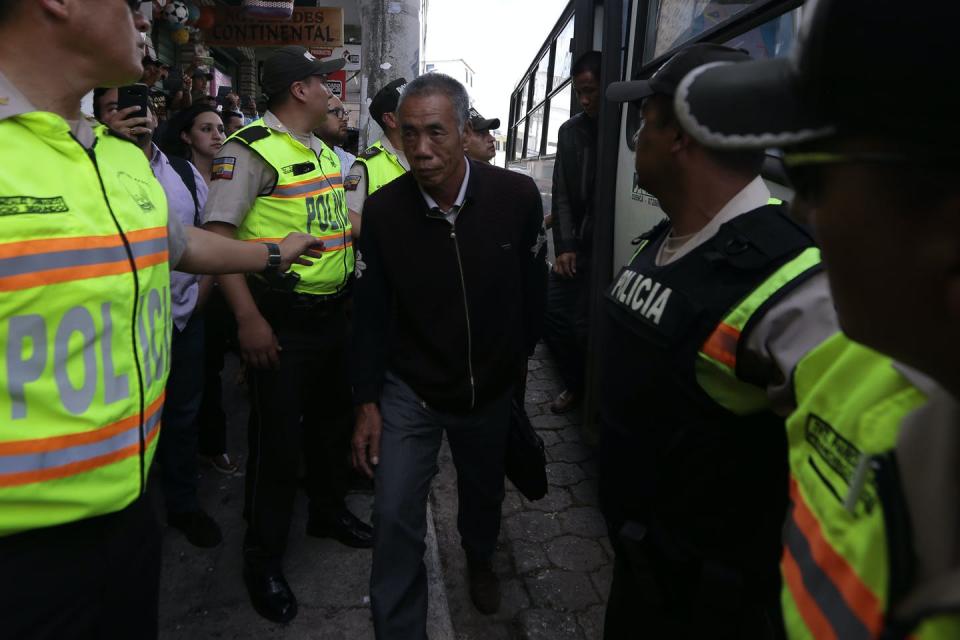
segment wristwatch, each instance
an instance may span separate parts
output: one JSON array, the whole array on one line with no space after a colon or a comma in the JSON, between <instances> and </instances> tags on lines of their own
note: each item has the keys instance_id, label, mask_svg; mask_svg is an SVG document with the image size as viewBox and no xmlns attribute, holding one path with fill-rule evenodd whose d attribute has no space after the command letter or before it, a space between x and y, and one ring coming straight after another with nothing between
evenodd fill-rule
<instances>
[{"instance_id":1,"label":"wristwatch","mask_svg":"<svg viewBox=\"0 0 960 640\"><path fill-rule=\"evenodd\" d=\"M278 243L264 243L268 250L268 256L264 271L266 273L279 273L282 262L282 257Z\"/></svg>"}]
</instances>

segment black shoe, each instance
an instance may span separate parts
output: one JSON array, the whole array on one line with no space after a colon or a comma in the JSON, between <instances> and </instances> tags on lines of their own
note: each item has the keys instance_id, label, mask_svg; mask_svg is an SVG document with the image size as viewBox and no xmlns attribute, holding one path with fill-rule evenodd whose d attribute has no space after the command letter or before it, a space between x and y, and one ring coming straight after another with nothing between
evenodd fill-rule
<instances>
[{"instance_id":1,"label":"black shoe","mask_svg":"<svg viewBox=\"0 0 960 640\"><path fill-rule=\"evenodd\" d=\"M372 548L373 528L365 523L344 507L336 512L314 512L309 517L306 530L307 535L314 537L331 537L348 546L356 548Z\"/></svg>"},{"instance_id":2,"label":"black shoe","mask_svg":"<svg viewBox=\"0 0 960 640\"><path fill-rule=\"evenodd\" d=\"M297 616L298 608L297 600L281 572L262 574L255 572L245 565L243 573L245 584L253 606L259 615L271 621L279 623L287 623Z\"/></svg>"},{"instance_id":3,"label":"black shoe","mask_svg":"<svg viewBox=\"0 0 960 640\"><path fill-rule=\"evenodd\" d=\"M499 609L501 600L500 585L499 579L493 570L491 561L472 561L468 559L468 577L471 600L476 608L480 613L488 615L496 613Z\"/></svg>"},{"instance_id":4,"label":"black shoe","mask_svg":"<svg viewBox=\"0 0 960 640\"><path fill-rule=\"evenodd\" d=\"M192 545L202 548L210 548L219 545L222 540L222 533L216 522L202 510L188 512L168 514L168 525L181 531Z\"/></svg>"}]
</instances>

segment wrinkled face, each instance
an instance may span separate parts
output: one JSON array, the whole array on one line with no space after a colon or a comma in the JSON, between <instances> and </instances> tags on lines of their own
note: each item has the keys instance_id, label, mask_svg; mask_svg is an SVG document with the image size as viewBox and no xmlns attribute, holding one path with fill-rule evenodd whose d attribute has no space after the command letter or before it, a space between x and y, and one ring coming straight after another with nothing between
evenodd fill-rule
<instances>
[{"instance_id":1,"label":"wrinkled face","mask_svg":"<svg viewBox=\"0 0 960 640\"><path fill-rule=\"evenodd\" d=\"M584 71L573 78L573 87L579 103L584 112L591 118L596 118L598 114L601 101L601 91L599 79L594 76L592 72Z\"/></svg>"},{"instance_id":2,"label":"wrinkled face","mask_svg":"<svg viewBox=\"0 0 960 640\"><path fill-rule=\"evenodd\" d=\"M225 132L223 123L219 115L213 112L204 112L197 116L190 130L181 133L181 139L191 147L193 153L202 157L213 159L219 151L225 139Z\"/></svg>"},{"instance_id":3,"label":"wrinkled face","mask_svg":"<svg viewBox=\"0 0 960 640\"><path fill-rule=\"evenodd\" d=\"M635 167L639 186L656 196L672 170L673 155L672 151L678 134L678 124L667 122L662 107L667 98L663 96L653 96L643 101L641 108L641 122L635 137Z\"/></svg>"},{"instance_id":4,"label":"wrinkled face","mask_svg":"<svg viewBox=\"0 0 960 640\"><path fill-rule=\"evenodd\" d=\"M806 168L799 183L793 211L811 221L821 248L842 329L849 337L933 375L946 370L956 371L955 355L960 345L960 195L929 198L924 196L940 189L919 168L887 167L866 163L847 163ZM886 150L878 139L861 138L817 144L817 150L841 153Z\"/></svg>"},{"instance_id":5,"label":"wrinkled face","mask_svg":"<svg viewBox=\"0 0 960 640\"><path fill-rule=\"evenodd\" d=\"M468 157L475 160L483 162L490 162L496 155L496 142L494 137L488 129L484 130L474 131L471 127L467 127L465 134L465 150Z\"/></svg>"},{"instance_id":6,"label":"wrinkled face","mask_svg":"<svg viewBox=\"0 0 960 640\"><path fill-rule=\"evenodd\" d=\"M405 155L411 166L411 170L418 182L425 188L434 188L446 185L455 180L462 169L464 160L464 142L451 101L443 94L430 94L421 96L411 96L404 100L398 113Z\"/></svg>"},{"instance_id":7,"label":"wrinkled face","mask_svg":"<svg viewBox=\"0 0 960 640\"><path fill-rule=\"evenodd\" d=\"M122 86L138 81L143 72L142 61L144 53L144 34L149 28L149 22L125 0L78 0L73 4L61 8L69 13L63 22L63 28L69 32L68 41L72 51L67 58L95 83L91 86Z\"/></svg>"}]
</instances>

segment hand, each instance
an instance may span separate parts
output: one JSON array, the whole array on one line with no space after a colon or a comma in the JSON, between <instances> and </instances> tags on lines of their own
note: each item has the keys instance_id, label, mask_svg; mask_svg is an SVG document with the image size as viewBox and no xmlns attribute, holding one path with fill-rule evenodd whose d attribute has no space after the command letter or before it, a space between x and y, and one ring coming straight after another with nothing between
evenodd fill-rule
<instances>
[{"instance_id":1,"label":"hand","mask_svg":"<svg viewBox=\"0 0 960 640\"><path fill-rule=\"evenodd\" d=\"M569 278L574 277L577 271L576 266L576 252L564 252L557 256L556 262L554 268L555 272L564 277Z\"/></svg>"},{"instance_id":2,"label":"hand","mask_svg":"<svg viewBox=\"0 0 960 640\"><path fill-rule=\"evenodd\" d=\"M282 262L280 268L281 272L285 272L294 264L309 266L313 262L300 256L304 255L316 258L322 257L321 251L323 247L322 241L308 234L298 233L289 233L279 244Z\"/></svg>"},{"instance_id":3,"label":"hand","mask_svg":"<svg viewBox=\"0 0 960 640\"><path fill-rule=\"evenodd\" d=\"M359 406L352 443L352 460L354 468L362 472L372 479L374 475L373 467L379 464L380 443L382 428L382 418L378 406L374 403L366 403Z\"/></svg>"},{"instance_id":4,"label":"hand","mask_svg":"<svg viewBox=\"0 0 960 640\"><path fill-rule=\"evenodd\" d=\"M105 119L105 123L118 135L131 141L138 142L137 137L146 134L152 134L152 129L148 126L151 122L149 117L128 117L133 113L139 110L139 106L133 106L117 111L112 115Z\"/></svg>"},{"instance_id":5,"label":"hand","mask_svg":"<svg viewBox=\"0 0 960 640\"><path fill-rule=\"evenodd\" d=\"M245 318L238 318L238 339L242 357L245 363L250 367L261 369L276 369L279 363L279 352L281 348L277 339L270 325L260 314L256 312Z\"/></svg>"},{"instance_id":6,"label":"hand","mask_svg":"<svg viewBox=\"0 0 960 640\"><path fill-rule=\"evenodd\" d=\"M185 73L183 75L183 88L189 93L192 87L192 75Z\"/></svg>"}]
</instances>

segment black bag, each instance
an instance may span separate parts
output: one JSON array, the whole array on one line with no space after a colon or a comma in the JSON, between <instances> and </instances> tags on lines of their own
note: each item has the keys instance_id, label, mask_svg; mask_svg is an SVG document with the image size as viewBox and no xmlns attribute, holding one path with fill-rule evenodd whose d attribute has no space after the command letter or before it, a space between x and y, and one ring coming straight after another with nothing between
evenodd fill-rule
<instances>
[{"instance_id":1,"label":"black bag","mask_svg":"<svg viewBox=\"0 0 960 640\"><path fill-rule=\"evenodd\" d=\"M506 448L505 472L507 477L528 500L534 501L543 498L547 493L546 460L544 443L532 426L523 405L515 399L512 402L511 421Z\"/></svg>"}]
</instances>

